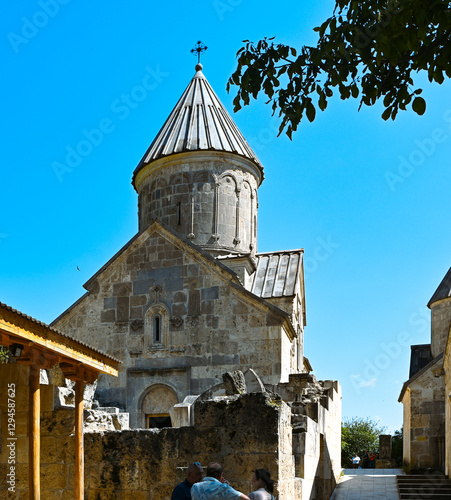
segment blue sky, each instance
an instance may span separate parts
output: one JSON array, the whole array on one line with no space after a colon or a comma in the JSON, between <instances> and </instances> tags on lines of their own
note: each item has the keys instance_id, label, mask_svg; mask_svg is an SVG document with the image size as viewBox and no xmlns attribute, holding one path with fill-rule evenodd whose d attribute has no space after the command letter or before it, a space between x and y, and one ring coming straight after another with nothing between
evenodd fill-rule
<instances>
[{"instance_id":1,"label":"blue sky","mask_svg":"<svg viewBox=\"0 0 451 500\"><path fill-rule=\"evenodd\" d=\"M278 42L298 46L315 41L313 30L332 10L333 2L288 1L280 8L270 1L237 0L158 3L140 1L26 0L4 5L0 23L0 50L2 65L1 140L0 301L49 323L84 293L83 284L137 232L137 197L130 183L134 169L194 73L196 59L189 51L199 39L209 47L202 60L206 77L230 113L234 95L225 93L226 81L235 68L236 54L243 40L275 35ZM358 111L358 102L334 99L314 123L303 123L292 140L277 136L278 123L262 99L232 116L265 167L265 179L259 191L259 251L305 248L307 323L304 349L319 379L339 379L343 389L343 417L369 417L392 431L402 426L402 406L396 401L408 373L410 345L430 342L430 312L425 306L451 264L449 218L451 119L450 84L432 85L420 77L428 107L422 118L409 111L398 115L396 122L383 122L380 105ZM70 156L77 148L83 155Z\"/></svg>"}]
</instances>

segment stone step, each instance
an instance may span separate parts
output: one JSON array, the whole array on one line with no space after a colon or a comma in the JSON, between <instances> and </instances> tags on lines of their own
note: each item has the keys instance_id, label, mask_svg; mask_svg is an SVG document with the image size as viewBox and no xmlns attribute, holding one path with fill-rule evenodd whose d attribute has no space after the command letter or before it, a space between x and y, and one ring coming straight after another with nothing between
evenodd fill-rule
<instances>
[{"instance_id":1,"label":"stone step","mask_svg":"<svg viewBox=\"0 0 451 500\"><path fill-rule=\"evenodd\" d=\"M401 493L400 491L399 496L401 500L426 500L424 499L433 500L450 500L451 498L450 493L438 493L434 492L425 494L426 493Z\"/></svg>"},{"instance_id":2,"label":"stone step","mask_svg":"<svg viewBox=\"0 0 451 500\"><path fill-rule=\"evenodd\" d=\"M409 491L423 489L421 490L434 489L444 489L451 490L451 485L448 483L442 483L436 482L438 483L423 482L425 483L399 483L398 486L400 490L402 489L406 489Z\"/></svg>"},{"instance_id":3,"label":"stone step","mask_svg":"<svg viewBox=\"0 0 451 500\"><path fill-rule=\"evenodd\" d=\"M443 476L437 475L406 475L404 476L397 476L397 481L400 499L403 500L418 500L427 498L429 500L451 500L451 481Z\"/></svg>"},{"instance_id":4,"label":"stone step","mask_svg":"<svg viewBox=\"0 0 451 500\"><path fill-rule=\"evenodd\" d=\"M402 476L397 476L398 482L438 482L447 482L451 485L451 480L442 475L406 475Z\"/></svg>"}]
</instances>

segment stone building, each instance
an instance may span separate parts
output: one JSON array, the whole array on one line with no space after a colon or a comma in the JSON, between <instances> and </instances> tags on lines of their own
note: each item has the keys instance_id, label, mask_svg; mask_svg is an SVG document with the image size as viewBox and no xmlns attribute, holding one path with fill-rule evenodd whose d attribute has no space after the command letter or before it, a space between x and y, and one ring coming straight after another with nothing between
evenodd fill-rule
<instances>
[{"instance_id":1,"label":"stone building","mask_svg":"<svg viewBox=\"0 0 451 500\"><path fill-rule=\"evenodd\" d=\"M273 459L282 463L278 477L287 492L279 498L328 498L340 473L341 391L337 381L316 381L303 350L306 315L302 249L261 253L257 251L258 189L264 178L263 167L210 86L198 64L193 78L133 173L132 183L138 194L139 232L84 284L87 292L50 325L121 360L118 379L99 376L96 395L101 406L116 406L129 413L131 429L196 426L195 409L212 397L225 395L224 373L239 374L248 385L244 391L279 395L287 406L288 425L284 424L289 460L276 453ZM295 488L295 477L303 481L303 486Z\"/></svg>"},{"instance_id":2,"label":"stone building","mask_svg":"<svg viewBox=\"0 0 451 500\"><path fill-rule=\"evenodd\" d=\"M440 470L448 474L451 469L451 443L446 443L445 436L448 441L450 437L450 403L451 385L450 380L451 365L449 357L450 346L451 308L451 267L430 300L428 306L431 310L431 344L411 345L411 357L409 378L404 384L398 400L404 405L403 427L404 433L404 461L409 465ZM444 432L447 427L449 432Z\"/></svg>"}]
</instances>

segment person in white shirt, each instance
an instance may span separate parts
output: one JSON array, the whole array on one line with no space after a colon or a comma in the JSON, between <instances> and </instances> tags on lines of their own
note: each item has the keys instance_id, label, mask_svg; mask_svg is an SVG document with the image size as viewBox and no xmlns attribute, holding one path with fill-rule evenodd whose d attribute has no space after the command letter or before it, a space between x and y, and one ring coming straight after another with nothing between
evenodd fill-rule
<instances>
[{"instance_id":1,"label":"person in white shirt","mask_svg":"<svg viewBox=\"0 0 451 500\"><path fill-rule=\"evenodd\" d=\"M215 500L219 499L224 500L250 500L249 497L244 494L233 489L224 478L222 467L219 463L210 463L207 468L207 476L200 482L193 485L191 489L191 496L192 500Z\"/></svg>"},{"instance_id":2,"label":"person in white shirt","mask_svg":"<svg viewBox=\"0 0 451 500\"><path fill-rule=\"evenodd\" d=\"M353 466L353 467L357 469L358 468L360 463L360 459L358 455L356 454L358 453L356 453L352 460Z\"/></svg>"}]
</instances>

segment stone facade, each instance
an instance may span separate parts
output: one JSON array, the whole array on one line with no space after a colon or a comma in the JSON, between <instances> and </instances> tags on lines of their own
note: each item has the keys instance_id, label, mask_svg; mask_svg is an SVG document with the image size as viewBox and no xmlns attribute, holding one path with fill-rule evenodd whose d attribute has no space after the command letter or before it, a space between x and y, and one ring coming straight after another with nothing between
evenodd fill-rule
<instances>
[{"instance_id":1,"label":"stone facade","mask_svg":"<svg viewBox=\"0 0 451 500\"><path fill-rule=\"evenodd\" d=\"M130 422L133 427L146 427L146 414L169 414L170 407L183 401L187 395L200 394L222 381L223 372L256 367L259 375L269 384L288 381L288 376L304 363L298 360L299 350L292 347L296 342L296 332L290 317L281 310L243 290L236 277L228 268L156 222L142 233L86 285L90 292L55 324L67 334L103 350L123 361L118 379L100 376L98 386L98 396L102 401L118 405L130 413ZM143 404L156 389L162 397L164 390L168 404L164 409L161 405L148 413ZM155 317L159 318L161 339L155 336Z\"/></svg>"},{"instance_id":2,"label":"stone facade","mask_svg":"<svg viewBox=\"0 0 451 500\"><path fill-rule=\"evenodd\" d=\"M131 432L86 436L86 472L89 498L167 498L176 481L175 470L198 458L204 463L215 459L222 462L236 486L248 492L250 472L258 466L270 468L278 482L280 500L329 498L340 472L341 389L336 381L316 381L303 349L306 320L303 263L303 250L257 253L257 190L263 180L263 168L208 84L198 64L196 74L133 174L133 184L138 194L139 232L84 285L88 292L51 324L58 330L122 360L118 378L99 376L95 398L101 407L114 406L129 414ZM121 427L121 420L114 412L105 419L94 409L86 418L100 429L105 422ZM70 458L65 455L66 477L70 477ZM72 486L68 483L58 488L64 493ZM223 374L233 374L224 384ZM213 399L228 394L232 399ZM243 395L238 399L233 390Z\"/></svg>"}]
</instances>

